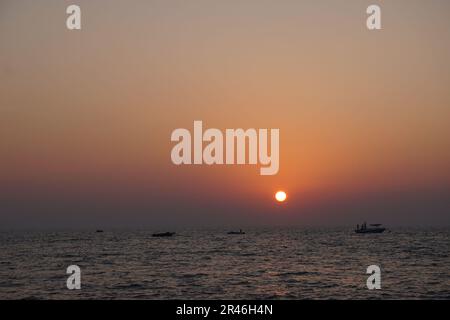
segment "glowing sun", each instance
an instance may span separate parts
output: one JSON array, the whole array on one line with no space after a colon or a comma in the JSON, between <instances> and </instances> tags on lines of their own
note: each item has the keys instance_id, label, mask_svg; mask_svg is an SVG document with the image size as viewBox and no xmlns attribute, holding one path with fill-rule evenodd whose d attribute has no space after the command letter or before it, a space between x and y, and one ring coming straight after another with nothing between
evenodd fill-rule
<instances>
[{"instance_id":1,"label":"glowing sun","mask_svg":"<svg viewBox=\"0 0 450 320\"><path fill-rule=\"evenodd\" d=\"M277 191L275 195L275 199L279 202L284 202L286 200L287 196L287 194L283 191Z\"/></svg>"}]
</instances>

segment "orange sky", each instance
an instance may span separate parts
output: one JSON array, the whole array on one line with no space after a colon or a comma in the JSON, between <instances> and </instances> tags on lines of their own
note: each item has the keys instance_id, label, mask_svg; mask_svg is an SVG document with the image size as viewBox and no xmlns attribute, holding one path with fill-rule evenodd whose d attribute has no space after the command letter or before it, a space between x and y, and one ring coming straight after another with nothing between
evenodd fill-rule
<instances>
[{"instance_id":1,"label":"orange sky","mask_svg":"<svg viewBox=\"0 0 450 320\"><path fill-rule=\"evenodd\" d=\"M65 27L65 8L71 1L20 1L0 2L0 133L2 192L6 204L1 213L9 224L19 225L26 220L53 222L56 214L44 213L80 206L88 212L109 218L107 211L123 198L124 208L131 203L139 203L134 221L158 222L160 217L141 208L171 212L189 208L214 222L214 210L219 210L217 221L225 221L231 210L237 221L251 221L255 215L270 215L279 210L301 224L301 212L308 212L310 222L319 223L333 216L338 222L341 212L319 208L327 201L349 201L364 210L378 201L375 195L402 194L391 211L422 194L427 197L448 192L450 184L450 61L450 5L448 1L400 1L382 3L383 31L369 32L365 27L365 9L372 1L109 1L76 1L82 8L82 31L68 31ZM280 170L277 176L261 177L258 166L204 167L177 167L170 162L171 130L184 127L192 130L193 120L202 120L206 128L280 128ZM273 193L279 188L288 190L289 202L282 209L273 205ZM448 201L440 201L433 222L448 221ZM417 212L417 223L427 222L427 209ZM127 219L123 212L111 212L120 224ZM188 219L180 213L170 221ZM61 222L77 220L64 214ZM61 202L55 209L50 198ZM93 223L86 216L79 222ZM309 212L304 206L317 207Z\"/></svg>"}]
</instances>

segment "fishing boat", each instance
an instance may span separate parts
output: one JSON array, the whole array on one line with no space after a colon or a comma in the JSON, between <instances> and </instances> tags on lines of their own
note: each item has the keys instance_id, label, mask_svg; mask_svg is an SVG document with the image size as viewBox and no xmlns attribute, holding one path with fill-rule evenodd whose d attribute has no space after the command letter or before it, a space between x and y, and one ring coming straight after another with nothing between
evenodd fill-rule
<instances>
[{"instance_id":1,"label":"fishing boat","mask_svg":"<svg viewBox=\"0 0 450 320\"><path fill-rule=\"evenodd\" d=\"M246 233L241 229L238 231L230 231L226 234L233 235L241 235Z\"/></svg>"},{"instance_id":2,"label":"fishing boat","mask_svg":"<svg viewBox=\"0 0 450 320\"><path fill-rule=\"evenodd\" d=\"M373 233L382 233L387 229L383 227L382 228L382 224L370 224L368 228L365 222L360 226L358 224L357 227L355 230L355 232L360 234Z\"/></svg>"},{"instance_id":3,"label":"fishing boat","mask_svg":"<svg viewBox=\"0 0 450 320\"><path fill-rule=\"evenodd\" d=\"M151 235L154 237L170 237L174 235L176 233L174 232L166 232L162 233L155 233Z\"/></svg>"}]
</instances>

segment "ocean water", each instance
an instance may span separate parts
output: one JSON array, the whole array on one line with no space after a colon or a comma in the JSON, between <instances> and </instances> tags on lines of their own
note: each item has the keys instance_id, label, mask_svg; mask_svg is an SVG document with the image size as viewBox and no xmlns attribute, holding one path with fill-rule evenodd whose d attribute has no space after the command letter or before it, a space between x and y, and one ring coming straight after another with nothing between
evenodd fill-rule
<instances>
[{"instance_id":1,"label":"ocean water","mask_svg":"<svg viewBox=\"0 0 450 320\"><path fill-rule=\"evenodd\" d=\"M98 234L93 231L39 232L0 232L0 299L405 299L450 299L450 229L394 229L384 234L358 235L347 229L274 229L248 229L246 235L227 235L225 229L179 230L173 238L155 238L151 236L153 230L107 231ZM366 268L373 264L381 266L381 290L368 290L366 286ZM66 267L74 264L81 268L81 290L67 290L66 285Z\"/></svg>"}]
</instances>

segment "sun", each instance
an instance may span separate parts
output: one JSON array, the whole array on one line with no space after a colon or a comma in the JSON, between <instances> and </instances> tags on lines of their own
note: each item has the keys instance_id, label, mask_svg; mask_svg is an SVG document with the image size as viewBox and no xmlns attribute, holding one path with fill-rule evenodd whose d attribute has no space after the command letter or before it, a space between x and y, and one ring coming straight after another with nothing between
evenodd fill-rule
<instances>
[{"instance_id":1,"label":"sun","mask_svg":"<svg viewBox=\"0 0 450 320\"><path fill-rule=\"evenodd\" d=\"M287 196L287 194L283 191L277 191L275 195L275 199L279 202L284 202L286 200Z\"/></svg>"}]
</instances>

